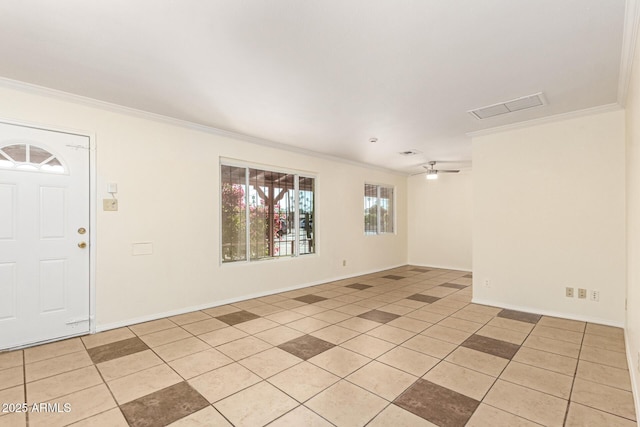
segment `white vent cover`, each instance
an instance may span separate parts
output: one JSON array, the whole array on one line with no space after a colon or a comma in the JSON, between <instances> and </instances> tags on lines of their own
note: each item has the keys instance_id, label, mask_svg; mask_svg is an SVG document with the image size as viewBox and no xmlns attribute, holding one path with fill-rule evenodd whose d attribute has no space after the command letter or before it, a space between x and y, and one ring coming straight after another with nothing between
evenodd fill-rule
<instances>
[{"instance_id":1,"label":"white vent cover","mask_svg":"<svg viewBox=\"0 0 640 427\"><path fill-rule=\"evenodd\" d=\"M540 92L535 94L522 97L515 99L468 111L471 115L480 120L525 109L546 105L547 103L542 92Z\"/></svg>"}]
</instances>

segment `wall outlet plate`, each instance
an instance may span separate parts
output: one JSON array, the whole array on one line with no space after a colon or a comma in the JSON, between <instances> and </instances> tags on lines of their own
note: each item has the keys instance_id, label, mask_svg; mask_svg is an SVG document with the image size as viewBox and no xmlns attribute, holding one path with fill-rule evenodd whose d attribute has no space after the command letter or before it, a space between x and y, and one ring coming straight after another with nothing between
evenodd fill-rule
<instances>
[{"instance_id":1,"label":"wall outlet plate","mask_svg":"<svg viewBox=\"0 0 640 427\"><path fill-rule=\"evenodd\" d=\"M119 200L111 198L113 199L103 199L103 211L118 211L118 201Z\"/></svg>"},{"instance_id":2,"label":"wall outlet plate","mask_svg":"<svg viewBox=\"0 0 640 427\"><path fill-rule=\"evenodd\" d=\"M565 293L566 297L574 298L574 288L572 287L566 287Z\"/></svg>"},{"instance_id":3,"label":"wall outlet plate","mask_svg":"<svg viewBox=\"0 0 640 427\"><path fill-rule=\"evenodd\" d=\"M592 301L599 301L599 295L600 297L599 291L595 290L591 290L589 294L590 298L588 298Z\"/></svg>"},{"instance_id":4,"label":"wall outlet plate","mask_svg":"<svg viewBox=\"0 0 640 427\"><path fill-rule=\"evenodd\" d=\"M578 298L581 299L586 299L587 297L587 289L583 288L579 288L578 291Z\"/></svg>"}]
</instances>

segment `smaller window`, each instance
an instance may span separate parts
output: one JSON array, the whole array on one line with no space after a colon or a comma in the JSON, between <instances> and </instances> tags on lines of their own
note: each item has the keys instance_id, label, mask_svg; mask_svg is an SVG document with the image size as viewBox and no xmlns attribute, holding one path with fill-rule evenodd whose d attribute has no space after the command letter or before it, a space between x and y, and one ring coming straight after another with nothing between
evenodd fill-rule
<instances>
[{"instance_id":1,"label":"smaller window","mask_svg":"<svg viewBox=\"0 0 640 427\"><path fill-rule=\"evenodd\" d=\"M64 173L65 169L55 155L42 148L29 144L14 144L0 148L0 168L37 171L55 173Z\"/></svg>"},{"instance_id":2,"label":"smaller window","mask_svg":"<svg viewBox=\"0 0 640 427\"><path fill-rule=\"evenodd\" d=\"M385 186L369 184L365 184L364 191L364 228L365 234L375 234L394 233L395 216L394 201L394 188L390 186Z\"/></svg>"}]
</instances>

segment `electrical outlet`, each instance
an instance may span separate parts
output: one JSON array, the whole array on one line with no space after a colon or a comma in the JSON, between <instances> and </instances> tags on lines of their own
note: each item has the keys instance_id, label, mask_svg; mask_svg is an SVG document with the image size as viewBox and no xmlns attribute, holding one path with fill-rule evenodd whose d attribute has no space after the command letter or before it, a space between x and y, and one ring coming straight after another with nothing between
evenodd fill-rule
<instances>
[{"instance_id":1,"label":"electrical outlet","mask_svg":"<svg viewBox=\"0 0 640 427\"><path fill-rule=\"evenodd\" d=\"M343 259L342 263L343 267L346 267L347 263L346 259Z\"/></svg>"},{"instance_id":2,"label":"electrical outlet","mask_svg":"<svg viewBox=\"0 0 640 427\"><path fill-rule=\"evenodd\" d=\"M599 301L599 299L600 295L598 290L592 290L589 295L591 301Z\"/></svg>"},{"instance_id":3,"label":"electrical outlet","mask_svg":"<svg viewBox=\"0 0 640 427\"><path fill-rule=\"evenodd\" d=\"M490 288L491 287L490 285L490 281L489 279L485 279L484 283L484 287L486 288Z\"/></svg>"},{"instance_id":4,"label":"electrical outlet","mask_svg":"<svg viewBox=\"0 0 640 427\"><path fill-rule=\"evenodd\" d=\"M566 287L566 292L565 290L566 297L574 298L574 288L572 287Z\"/></svg>"},{"instance_id":5,"label":"electrical outlet","mask_svg":"<svg viewBox=\"0 0 640 427\"><path fill-rule=\"evenodd\" d=\"M578 298L581 299L586 299L587 297L587 290L583 288L579 288L578 291Z\"/></svg>"}]
</instances>

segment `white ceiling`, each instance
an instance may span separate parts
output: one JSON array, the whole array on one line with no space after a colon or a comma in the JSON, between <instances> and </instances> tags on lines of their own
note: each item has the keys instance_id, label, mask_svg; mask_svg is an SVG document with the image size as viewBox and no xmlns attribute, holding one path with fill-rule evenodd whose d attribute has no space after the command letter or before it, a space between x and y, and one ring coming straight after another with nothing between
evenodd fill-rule
<instances>
[{"instance_id":1,"label":"white ceiling","mask_svg":"<svg viewBox=\"0 0 640 427\"><path fill-rule=\"evenodd\" d=\"M141 0L0 0L0 76L356 161L411 173L428 161L471 161L471 143L465 133L618 102L621 69L625 0ZM543 92L549 105L480 121L467 114L468 110L535 93ZM413 148L423 152L419 155L405 158L397 153Z\"/></svg>"}]
</instances>

